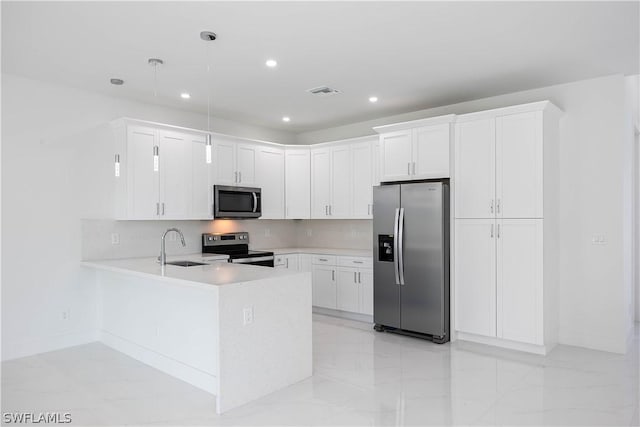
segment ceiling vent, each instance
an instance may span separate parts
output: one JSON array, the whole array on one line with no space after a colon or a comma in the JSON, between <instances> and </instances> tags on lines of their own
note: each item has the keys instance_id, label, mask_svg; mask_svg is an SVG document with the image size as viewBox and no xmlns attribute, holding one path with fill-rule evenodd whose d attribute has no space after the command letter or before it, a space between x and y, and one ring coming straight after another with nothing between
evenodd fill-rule
<instances>
[{"instance_id":1,"label":"ceiling vent","mask_svg":"<svg viewBox=\"0 0 640 427\"><path fill-rule=\"evenodd\" d=\"M339 90L335 89L325 86L322 86L310 89L306 91L314 95L324 97L338 94L341 92Z\"/></svg>"}]
</instances>

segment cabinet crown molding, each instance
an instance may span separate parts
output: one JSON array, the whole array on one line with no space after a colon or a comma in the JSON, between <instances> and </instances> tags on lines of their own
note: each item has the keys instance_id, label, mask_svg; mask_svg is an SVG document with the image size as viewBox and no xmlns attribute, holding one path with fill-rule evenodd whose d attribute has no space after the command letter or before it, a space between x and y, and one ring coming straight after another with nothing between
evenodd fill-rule
<instances>
[{"instance_id":1,"label":"cabinet crown molding","mask_svg":"<svg viewBox=\"0 0 640 427\"><path fill-rule=\"evenodd\" d=\"M456 119L456 114L449 114L447 115L439 116L435 117L416 120L385 125L373 127L374 130L378 133L385 133L404 130L415 128L417 127L434 125L446 123L453 123Z\"/></svg>"},{"instance_id":2,"label":"cabinet crown molding","mask_svg":"<svg viewBox=\"0 0 640 427\"><path fill-rule=\"evenodd\" d=\"M115 129L123 127L127 125L136 125L147 126L165 130L169 130L204 135L210 134L214 138L226 138L235 140L240 143L245 142L267 145L283 148L287 147L289 145L274 142L255 139L232 135L192 128L185 127L163 123L127 117L120 117L109 122L110 126Z\"/></svg>"},{"instance_id":3,"label":"cabinet crown molding","mask_svg":"<svg viewBox=\"0 0 640 427\"><path fill-rule=\"evenodd\" d=\"M543 101L535 102L511 106L492 109L476 112L458 115L456 121L458 123L481 119L492 118L499 116L529 112L540 111L547 111L560 117L564 112L549 100L545 100Z\"/></svg>"}]
</instances>

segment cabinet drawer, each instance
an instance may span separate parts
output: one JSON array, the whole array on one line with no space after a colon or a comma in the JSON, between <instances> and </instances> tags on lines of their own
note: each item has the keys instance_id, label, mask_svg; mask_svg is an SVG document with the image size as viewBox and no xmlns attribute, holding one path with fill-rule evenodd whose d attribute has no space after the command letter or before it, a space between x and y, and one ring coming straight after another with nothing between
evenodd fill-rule
<instances>
[{"instance_id":1,"label":"cabinet drawer","mask_svg":"<svg viewBox=\"0 0 640 427\"><path fill-rule=\"evenodd\" d=\"M313 255L312 258L312 263L318 265L336 265L336 259L337 257L333 255Z\"/></svg>"},{"instance_id":2,"label":"cabinet drawer","mask_svg":"<svg viewBox=\"0 0 640 427\"><path fill-rule=\"evenodd\" d=\"M348 257L342 256L338 258L338 265L341 266L361 268L372 268L373 264L372 262L372 258L366 257Z\"/></svg>"}]
</instances>

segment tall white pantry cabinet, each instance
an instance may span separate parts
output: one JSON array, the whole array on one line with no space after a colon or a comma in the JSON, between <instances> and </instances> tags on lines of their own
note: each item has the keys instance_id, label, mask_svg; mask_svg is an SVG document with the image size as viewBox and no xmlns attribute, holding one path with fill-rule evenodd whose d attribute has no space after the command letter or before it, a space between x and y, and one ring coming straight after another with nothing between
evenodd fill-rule
<instances>
[{"instance_id":1,"label":"tall white pantry cabinet","mask_svg":"<svg viewBox=\"0 0 640 427\"><path fill-rule=\"evenodd\" d=\"M455 219L454 267L455 289L454 322L457 338L542 354L546 354L557 343L558 217L558 122L562 111L548 101L461 115L456 118L454 151Z\"/></svg>"}]
</instances>

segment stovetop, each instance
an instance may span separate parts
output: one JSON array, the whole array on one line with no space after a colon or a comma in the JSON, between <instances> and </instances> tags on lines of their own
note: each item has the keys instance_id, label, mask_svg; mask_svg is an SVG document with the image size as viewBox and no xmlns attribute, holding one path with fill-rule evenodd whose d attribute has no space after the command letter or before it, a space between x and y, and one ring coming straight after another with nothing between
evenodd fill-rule
<instances>
[{"instance_id":1,"label":"stovetop","mask_svg":"<svg viewBox=\"0 0 640 427\"><path fill-rule=\"evenodd\" d=\"M202 235L202 253L213 253L227 255L232 259L241 258L249 258L256 257L273 256L274 252L249 250L249 237L247 232L235 232L233 233L206 233Z\"/></svg>"}]
</instances>

